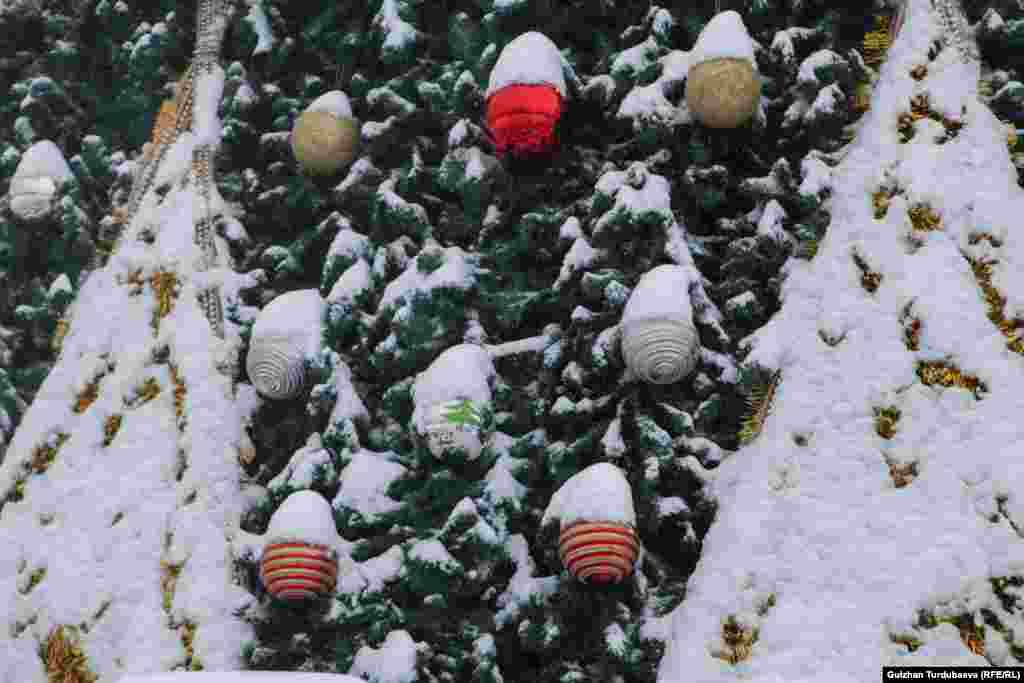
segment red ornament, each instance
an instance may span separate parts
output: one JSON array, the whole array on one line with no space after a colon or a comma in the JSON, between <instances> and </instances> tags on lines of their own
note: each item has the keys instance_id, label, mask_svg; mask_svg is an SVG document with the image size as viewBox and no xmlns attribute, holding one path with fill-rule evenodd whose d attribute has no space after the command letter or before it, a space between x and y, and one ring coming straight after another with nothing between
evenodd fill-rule
<instances>
[{"instance_id":1,"label":"red ornament","mask_svg":"<svg viewBox=\"0 0 1024 683\"><path fill-rule=\"evenodd\" d=\"M639 546L635 531L630 527L616 523L598 523L580 522L561 531L559 542L559 553L563 564L570 573L580 581L598 584L618 583L631 574L639 552Z\"/></svg>"},{"instance_id":2,"label":"red ornament","mask_svg":"<svg viewBox=\"0 0 1024 683\"><path fill-rule=\"evenodd\" d=\"M551 153L557 142L555 129L562 112L562 98L557 88L548 84L517 84L504 87L490 96L487 101L487 127L495 145L498 156L509 154L516 156L533 156Z\"/></svg>"},{"instance_id":3,"label":"red ornament","mask_svg":"<svg viewBox=\"0 0 1024 683\"><path fill-rule=\"evenodd\" d=\"M302 543L293 542L270 544L266 546L260 564L260 577L267 590L276 598L282 600L300 600L314 598L332 592L336 584L338 569L336 557L325 547Z\"/></svg>"}]
</instances>

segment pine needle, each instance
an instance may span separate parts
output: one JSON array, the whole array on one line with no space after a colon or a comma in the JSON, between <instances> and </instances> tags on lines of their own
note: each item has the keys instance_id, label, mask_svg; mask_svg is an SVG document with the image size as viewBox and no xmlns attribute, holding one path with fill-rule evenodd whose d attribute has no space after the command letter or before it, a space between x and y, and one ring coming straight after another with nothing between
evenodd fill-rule
<instances>
[{"instance_id":1,"label":"pine needle","mask_svg":"<svg viewBox=\"0 0 1024 683\"><path fill-rule=\"evenodd\" d=\"M781 375L781 371L776 371L769 380L755 384L750 395L746 400L748 411L741 423L739 438L741 445L749 444L761 433L766 419L770 413Z\"/></svg>"},{"instance_id":2,"label":"pine needle","mask_svg":"<svg viewBox=\"0 0 1024 683\"><path fill-rule=\"evenodd\" d=\"M896 488L904 488L914 480L918 474L917 462L911 462L909 463L889 463L890 476L892 478Z\"/></svg>"},{"instance_id":3,"label":"pine needle","mask_svg":"<svg viewBox=\"0 0 1024 683\"><path fill-rule=\"evenodd\" d=\"M159 382L154 377L148 377L145 381L140 389L137 389L137 397L132 401L133 407L137 407L149 402L158 396L161 390Z\"/></svg>"},{"instance_id":4,"label":"pine needle","mask_svg":"<svg viewBox=\"0 0 1024 683\"><path fill-rule=\"evenodd\" d=\"M170 364L170 369L173 385L174 383L174 401L176 416L181 419L184 414L185 400L187 392L185 384L179 375L176 366Z\"/></svg>"},{"instance_id":5,"label":"pine needle","mask_svg":"<svg viewBox=\"0 0 1024 683\"><path fill-rule=\"evenodd\" d=\"M874 293L878 288L882 280L882 275L870 269L867 263L861 255L855 251L853 257L855 263L862 273L861 282L864 289L870 293Z\"/></svg>"},{"instance_id":6,"label":"pine needle","mask_svg":"<svg viewBox=\"0 0 1024 683\"><path fill-rule=\"evenodd\" d=\"M799 258L807 260L812 260L816 255L820 247L820 238L814 238L802 242L797 249L795 255Z\"/></svg>"},{"instance_id":7,"label":"pine needle","mask_svg":"<svg viewBox=\"0 0 1024 683\"><path fill-rule=\"evenodd\" d=\"M186 670L193 671L200 671L204 668L200 661L196 658L194 650L194 642L196 626L192 621L186 621L181 628L181 640L186 652L187 660L185 666Z\"/></svg>"},{"instance_id":8,"label":"pine needle","mask_svg":"<svg viewBox=\"0 0 1024 683\"><path fill-rule=\"evenodd\" d=\"M70 437L67 433L62 432L57 435L55 443L45 443L37 447L33 453L31 461L31 468L38 474L44 473L53 462L60 448Z\"/></svg>"},{"instance_id":9,"label":"pine needle","mask_svg":"<svg viewBox=\"0 0 1024 683\"><path fill-rule=\"evenodd\" d=\"M62 349L63 341L69 329L69 322L64 318L57 321L53 336L51 340L51 348L55 353L59 355Z\"/></svg>"},{"instance_id":10,"label":"pine needle","mask_svg":"<svg viewBox=\"0 0 1024 683\"><path fill-rule=\"evenodd\" d=\"M72 628L61 625L52 631L43 647L42 655L49 683L94 683L99 678L89 670L87 659L77 642L77 632Z\"/></svg>"},{"instance_id":11,"label":"pine needle","mask_svg":"<svg viewBox=\"0 0 1024 683\"><path fill-rule=\"evenodd\" d=\"M104 421L104 435L103 446L105 447L110 445L120 429L123 418L121 414L112 414Z\"/></svg>"},{"instance_id":12,"label":"pine needle","mask_svg":"<svg viewBox=\"0 0 1024 683\"><path fill-rule=\"evenodd\" d=\"M73 409L73 413L80 414L87 410L89 406L93 404L98 397L99 378L97 378L87 384L77 396Z\"/></svg>"},{"instance_id":13,"label":"pine needle","mask_svg":"<svg viewBox=\"0 0 1024 683\"><path fill-rule=\"evenodd\" d=\"M159 320L167 316L173 308L175 297L176 299L178 281L176 273L167 271L158 271L151 276L149 281L157 300L157 309L154 314L153 327L158 328Z\"/></svg>"},{"instance_id":14,"label":"pine needle","mask_svg":"<svg viewBox=\"0 0 1024 683\"><path fill-rule=\"evenodd\" d=\"M717 658L722 659L734 665L749 658L751 653L753 644L758 640L758 629L747 629L740 625L734 617L730 615L722 625L722 639L726 648L712 653Z\"/></svg>"},{"instance_id":15,"label":"pine needle","mask_svg":"<svg viewBox=\"0 0 1024 683\"><path fill-rule=\"evenodd\" d=\"M956 367L943 362L919 362L917 368L917 374L924 384L932 386L955 387L967 389L973 392L978 398L987 391L987 387L977 377L964 374Z\"/></svg>"},{"instance_id":16,"label":"pine needle","mask_svg":"<svg viewBox=\"0 0 1024 683\"><path fill-rule=\"evenodd\" d=\"M891 439L895 435L896 429L896 424L899 420L901 416L901 412L896 407L889 407L885 408L876 408L875 412L876 418L876 431L882 438Z\"/></svg>"},{"instance_id":17,"label":"pine needle","mask_svg":"<svg viewBox=\"0 0 1024 683\"><path fill-rule=\"evenodd\" d=\"M874 210L874 218L880 220L886 215L894 193L889 190L883 188L876 191L872 196L872 203Z\"/></svg>"},{"instance_id":18,"label":"pine needle","mask_svg":"<svg viewBox=\"0 0 1024 683\"><path fill-rule=\"evenodd\" d=\"M900 317L900 321L904 329L904 342L908 350L914 351L918 351L920 346L920 335L922 327L921 320L913 315L911 312L912 303L908 303L904 308Z\"/></svg>"},{"instance_id":19,"label":"pine needle","mask_svg":"<svg viewBox=\"0 0 1024 683\"><path fill-rule=\"evenodd\" d=\"M1024 355L1024 321L1007 319L1003 313L1007 299L992 285L992 263L968 258L969 262L984 299L988 308L988 317L997 327L1007 340L1007 348L1016 353Z\"/></svg>"},{"instance_id":20,"label":"pine needle","mask_svg":"<svg viewBox=\"0 0 1024 683\"><path fill-rule=\"evenodd\" d=\"M163 599L163 606L165 611L169 613L172 608L174 595L178 578L182 569L182 565L178 564L171 564L165 561L161 561L161 588Z\"/></svg>"},{"instance_id":21,"label":"pine needle","mask_svg":"<svg viewBox=\"0 0 1024 683\"><path fill-rule=\"evenodd\" d=\"M913 229L921 231L935 231L941 229L941 221L940 217L931 207L924 205L920 205L908 209L908 214L912 224Z\"/></svg>"}]
</instances>

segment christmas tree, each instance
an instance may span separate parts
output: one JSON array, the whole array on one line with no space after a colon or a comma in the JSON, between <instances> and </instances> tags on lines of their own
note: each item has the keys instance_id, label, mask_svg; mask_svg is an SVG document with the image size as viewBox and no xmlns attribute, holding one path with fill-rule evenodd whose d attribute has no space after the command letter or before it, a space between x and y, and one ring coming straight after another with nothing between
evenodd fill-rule
<instances>
[{"instance_id":1,"label":"christmas tree","mask_svg":"<svg viewBox=\"0 0 1024 683\"><path fill-rule=\"evenodd\" d=\"M655 683L670 636L665 618L683 603L719 505L707 486L719 464L760 436L781 376L749 343L781 311L783 284L793 264L812 261L827 237L838 166L860 127L889 44L894 3L753 1L652 3L533 0L322 2L224 2L132 4L102 0L79 12L61 4L0 13L0 24L30 50L0 46L0 72L11 95L0 116L0 458L63 348L73 298L120 267L126 279L115 284L146 302L145 372L98 358L75 398L74 415L102 406L94 442L145 448L145 434L131 427L131 410L175 412L174 446L221 477L183 465L176 480L161 569L168 657L152 642L132 662L104 665L111 675L132 666L348 673L376 683L500 681ZM980 47L982 100L1006 126L1009 153L1023 187L1024 121L1024 10L1012 1L991 0L966 7ZM230 545L234 586L204 630L201 554L209 528L189 535L190 504L210 508L233 476L245 487L245 506ZM613 580L592 580L570 560L571 526L616 523L637 545ZM307 600L271 586L268 547L298 539L317 549L323 579ZM741 667L775 598L764 598L746 620L728 621L716 659ZM1004 609L986 622L1005 637L1007 659L1024 660L1007 615L1020 613L1020 575L1009 574L992 586ZM958 122L919 99L892 133L908 140L931 124L943 143L957 136ZM1012 351L1021 329L980 261L980 286ZM547 88L548 94L513 99L515 126L491 116L494 92L510 85ZM51 429L35 449L43 470L79 437ZM202 361L189 366L184 318L205 321ZM974 629L973 614L928 615L927 629ZM219 623L245 646L228 657L211 644ZM7 501L20 503L38 471L26 466ZM224 427L202 406L229 406L240 428ZM539 58L514 40L540 33L545 41ZM721 93L732 93L746 111L722 113ZM882 277L858 256L865 289ZM823 326L821 341L835 348L844 331ZM178 268L177 255L196 251L201 267ZM102 392L136 383L120 405ZM881 189L873 202L882 213L897 194ZM215 5L219 24L204 34L202 22ZM933 217L922 207L910 219L927 225ZM166 262L142 254L155 243Z\"/></svg>"}]
</instances>

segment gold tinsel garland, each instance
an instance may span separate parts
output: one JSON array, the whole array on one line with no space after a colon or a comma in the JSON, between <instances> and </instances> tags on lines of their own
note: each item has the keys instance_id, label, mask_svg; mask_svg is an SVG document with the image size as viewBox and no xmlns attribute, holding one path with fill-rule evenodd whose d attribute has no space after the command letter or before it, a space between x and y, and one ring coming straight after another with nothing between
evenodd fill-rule
<instances>
[{"instance_id":1,"label":"gold tinsel garland","mask_svg":"<svg viewBox=\"0 0 1024 683\"><path fill-rule=\"evenodd\" d=\"M890 17L884 14L874 16L876 29L865 34L862 45L864 54L864 60L867 65L874 67L882 63L886 52L891 45L892 37L889 28Z\"/></svg>"}]
</instances>

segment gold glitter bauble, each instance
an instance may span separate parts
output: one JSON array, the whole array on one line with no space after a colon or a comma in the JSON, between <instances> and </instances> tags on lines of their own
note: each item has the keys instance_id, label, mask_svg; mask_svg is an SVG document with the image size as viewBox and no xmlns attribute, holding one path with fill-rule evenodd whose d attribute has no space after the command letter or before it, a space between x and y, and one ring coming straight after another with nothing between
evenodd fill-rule
<instances>
[{"instance_id":1,"label":"gold glitter bauble","mask_svg":"<svg viewBox=\"0 0 1024 683\"><path fill-rule=\"evenodd\" d=\"M736 128L750 120L757 112L760 100L761 84L760 79L754 67L748 60L735 58L717 58L701 63L689 70L686 85L686 100L689 108L703 125L712 128Z\"/></svg>"},{"instance_id":2,"label":"gold glitter bauble","mask_svg":"<svg viewBox=\"0 0 1024 683\"><path fill-rule=\"evenodd\" d=\"M328 112L320 111L307 111L300 115L294 126L291 136L291 144L294 156L304 171L313 175L330 175L351 163L358 153L360 144L360 130L357 122L350 118L340 118Z\"/></svg>"}]
</instances>

